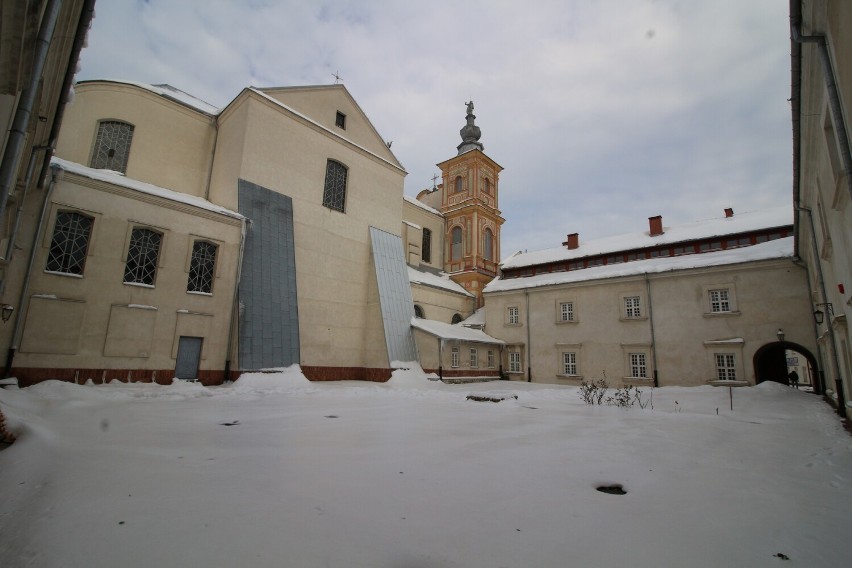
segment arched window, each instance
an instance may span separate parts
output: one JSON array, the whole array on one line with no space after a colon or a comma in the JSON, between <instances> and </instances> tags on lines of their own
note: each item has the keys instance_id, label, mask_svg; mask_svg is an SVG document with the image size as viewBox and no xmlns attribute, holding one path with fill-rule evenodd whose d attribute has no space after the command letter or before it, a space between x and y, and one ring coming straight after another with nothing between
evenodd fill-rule
<instances>
[{"instance_id":1,"label":"arched window","mask_svg":"<svg viewBox=\"0 0 852 568\"><path fill-rule=\"evenodd\" d=\"M332 160L328 160L324 185L323 202L324 206L337 211L344 212L346 195L347 171L346 166L339 162Z\"/></svg>"},{"instance_id":2,"label":"arched window","mask_svg":"<svg viewBox=\"0 0 852 568\"><path fill-rule=\"evenodd\" d=\"M452 320L452 324L456 324L460 323L463 319L461 315L457 313L453 315Z\"/></svg>"},{"instance_id":3,"label":"arched window","mask_svg":"<svg viewBox=\"0 0 852 568\"><path fill-rule=\"evenodd\" d=\"M422 235L422 242L421 253L422 261L427 263L431 263L431 237L432 233L430 229L426 228L423 228Z\"/></svg>"},{"instance_id":4,"label":"arched window","mask_svg":"<svg viewBox=\"0 0 852 568\"><path fill-rule=\"evenodd\" d=\"M191 257L187 286L187 292L198 292L208 294L212 293L212 289L215 273L215 266L218 247L214 244L206 241L194 241Z\"/></svg>"},{"instance_id":5,"label":"arched window","mask_svg":"<svg viewBox=\"0 0 852 568\"><path fill-rule=\"evenodd\" d=\"M483 255L484 259L489 260L493 260L493 235L492 231L488 228L486 228L484 233L483 242Z\"/></svg>"},{"instance_id":6,"label":"arched window","mask_svg":"<svg viewBox=\"0 0 852 568\"><path fill-rule=\"evenodd\" d=\"M491 186L490 179L485 177L484 182L484 186L483 188L485 193L490 193L491 191Z\"/></svg>"},{"instance_id":7,"label":"arched window","mask_svg":"<svg viewBox=\"0 0 852 568\"><path fill-rule=\"evenodd\" d=\"M462 256L462 242L463 240L461 227L456 226L452 229L451 236L451 260L461 260Z\"/></svg>"},{"instance_id":8,"label":"arched window","mask_svg":"<svg viewBox=\"0 0 852 568\"><path fill-rule=\"evenodd\" d=\"M420 306L416 304L414 305L414 309L415 317L418 318L424 318L424 312L421 306Z\"/></svg>"},{"instance_id":9,"label":"arched window","mask_svg":"<svg viewBox=\"0 0 852 568\"><path fill-rule=\"evenodd\" d=\"M141 228L133 228L126 261L124 283L139 284L150 286L154 286L156 279L162 235L149 229Z\"/></svg>"},{"instance_id":10,"label":"arched window","mask_svg":"<svg viewBox=\"0 0 852 568\"><path fill-rule=\"evenodd\" d=\"M464 191L463 190L463 181L461 176L457 176L455 179L455 191L456 193Z\"/></svg>"},{"instance_id":11,"label":"arched window","mask_svg":"<svg viewBox=\"0 0 852 568\"><path fill-rule=\"evenodd\" d=\"M99 122L96 139L91 161L91 167L97 169L106 169L126 173L127 164L134 130L134 126L126 122L105 120Z\"/></svg>"}]
</instances>

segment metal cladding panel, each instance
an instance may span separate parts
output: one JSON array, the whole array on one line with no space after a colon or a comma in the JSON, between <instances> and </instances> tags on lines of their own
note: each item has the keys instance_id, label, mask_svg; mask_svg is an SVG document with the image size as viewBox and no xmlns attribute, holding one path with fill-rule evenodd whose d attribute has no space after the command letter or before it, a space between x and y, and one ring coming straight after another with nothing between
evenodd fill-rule
<instances>
[{"instance_id":1,"label":"metal cladding panel","mask_svg":"<svg viewBox=\"0 0 852 568\"><path fill-rule=\"evenodd\" d=\"M251 220L245 241L241 279L239 285L240 314L239 329L239 363L242 370L287 366L300 363L298 314L292 201L290 197L240 179L238 184L239 196L239 212Z\"/></svg>"},{"instance_id":2,"label":"metal cladding panel","mask_svg":"<svg viewBox=\"0 0 852 568\"><path fill-rule=\"evenodd\" d=\"M410 321L414 315L414 304L410 286L401 237L370 226L370 231L374 264L378 284L380 304L389 359L390 363L399 362L417 361L417 355Z\"/></svg>"}]
</instances>

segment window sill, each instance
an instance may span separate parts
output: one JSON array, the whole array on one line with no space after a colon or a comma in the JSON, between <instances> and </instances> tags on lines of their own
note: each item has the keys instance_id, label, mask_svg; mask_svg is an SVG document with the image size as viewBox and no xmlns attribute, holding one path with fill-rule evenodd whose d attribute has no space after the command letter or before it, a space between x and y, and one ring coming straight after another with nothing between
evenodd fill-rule
<instances>
[{"instance_id":1,"label":"window sill","mask_svg":"<svg viewBox=\"0 0 852 568\"><path fill-rule=\"evenodd\" d=\"M191 291L187 290L186 293L192 295L201 296L212 297L213 294L209 292Z\"/></svg>"},{"instance_id":2,"label":"window sill","mask_svg":"<svg viewBox=\"0 0 852 568\"><path fill-rule=\"evenodd\" d=\"M558 374L555 376L559 379L570 381L581 382L584 380L584 376L580 375L572 375Z\"/></svg>"},{"instance_id":3,"label":"window sill","mask_svg":"<svg viewBox=\"0 0 852 568\"><path fill-rule=\"evenodd\" d=\"M521 327L524 326L520 323L505 323L504 326L507 327Z\"/></svg>"},{"instance_id":4,"label":"window sill","mask_svg":"<svg viewBox=\"0 0 852 568\"><path fill-rule=\"evenodd\" d=\"M143 288L153 289L157 286L148 284L143 283L131 282L123 282L124 285Z\"/></svg>"},{"instance_id":5,"label":"window sill","mask_svg":"<svg viewBox=\"0 0 852 568\"><path fill-rule=\"evenodd\" d=\"M620 316L620 321L625 322L629 322L646 321L648 320L647 316L635 317L628 317L622 316L621 318Z\"/></svg>"},{"instance_id":6,"label":"window sill","mask_svg":"<svg viewBox=\"0 0 852 568\"><path fill-rule=\"evenodd\" d=\"M628 385L649 386L653 385L653 379L649 377L623 377L622 380L623 384Z\"/></svg>"},{"instance_id":7,"label":"window sill","mask_svg":"<svg viewBox=\"0 0 852 568\"><path fill-rule=\"evenodd\" d=\"M556 325L571 324L578 324L580 320L575 319L573 320L559 320L555 321Z\"/></svg>"},{"instance_id":8,"label":"window sill","mask_svg":"<svg viewBox=\"0 0 852 568\"><path fill-rule=\"evenodd\" d=\"M738 311L718 312L705 312L702 317L708 318L727 317L736 316L740 316L742 312Z\"/></svg>"},{"instance_id":9,"label":"window sill","mask_svg":"<svg viewBox=\"0 0 852 568\"><path fill-rule=\"evenodd\" d=\"M738 387L749 386L748 381L740 380L712 380L707 383L712 386L719 386Z\"/></svg>"},{"instance_id":10,"label":"window sill","mask_svg":"<svg viewBox=\"0 0 852 568\"><path fill-rule=\"evenodd\" d=\"M80 274L68 273L53 271L44 270L43 272L46 274L54 275L58 276L75 278L82 279L84 275Z\"/></svg>"}]
</instances>

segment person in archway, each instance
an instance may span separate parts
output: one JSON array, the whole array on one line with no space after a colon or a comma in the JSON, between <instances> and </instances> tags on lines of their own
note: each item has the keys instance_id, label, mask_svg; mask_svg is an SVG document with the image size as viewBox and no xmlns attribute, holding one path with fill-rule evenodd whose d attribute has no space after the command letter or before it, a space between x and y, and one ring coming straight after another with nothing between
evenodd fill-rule
<instances>
[{"instance_id":1,"label":"person in archway","mask_svg":"<svg viewBox=\"0 0 852 568\"><path fill-rule=\"evenodd\" d=\"M799 387L799 378L798 374L794 368L788 375L789 382L791 386L796 388L797 390Z\"/></svg>"}]
</instances>

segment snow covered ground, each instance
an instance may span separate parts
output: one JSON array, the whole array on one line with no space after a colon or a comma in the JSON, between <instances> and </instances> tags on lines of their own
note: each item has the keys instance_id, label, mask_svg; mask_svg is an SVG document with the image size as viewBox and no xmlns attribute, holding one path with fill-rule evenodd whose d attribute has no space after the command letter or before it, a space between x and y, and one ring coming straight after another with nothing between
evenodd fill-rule
<instances>
[{"instance_id":1,"label":"snow covered ground","mask_svg":"<svg viewBox=\"0 0 852 568\"><path fill-rule=\"evenodd\" d=\"M246 375L232 385L208 388L196 384L80 386L52 381L26 389L0 389L0 405L19 441L0 453L0 567L389 567L790 567L848 566L852 560L852 440L829 407L816 396L771 383L733 390L734 412L729 409L728 388L657 388L651 409L586 406L576 388L503 382L451 386L427 380L419 371L398 371L389 383L308 383L295 368L278 374ZM595 491L602 484L621 484L628 493L616 496ZM506 398L498 403L466 400L471 393Z\"/></svg>"}]
</instances>

